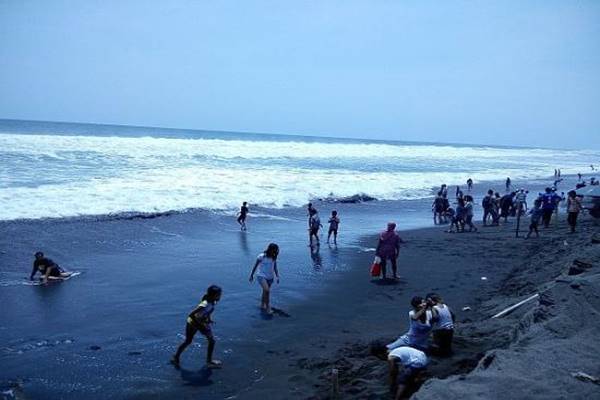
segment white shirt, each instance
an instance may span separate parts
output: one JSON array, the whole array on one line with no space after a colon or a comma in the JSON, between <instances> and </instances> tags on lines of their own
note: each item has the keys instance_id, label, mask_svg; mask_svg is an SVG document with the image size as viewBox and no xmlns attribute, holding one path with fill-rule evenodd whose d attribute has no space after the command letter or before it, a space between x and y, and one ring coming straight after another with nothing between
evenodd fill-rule
<instances>
[{"instance_id":1,"label":"white shirt","mask_svg":"<svg viewBox=\"0 0 600 400\"><path fill-rule=\"evenodd\" d=\"M427 356L422 351L409 347L399 347L391 351L388 356L388 360L398 359L403 366L407 367L422 368L426 366L428 362Z\"/></svg>"},{"instance_id":2,"label":"white shirt","mask_svg":"<svg viewBox=\"0 0 600 400\"><path fill-rule=\"evenodd\" d=\"M452 319L452 315L451 315L449 307L445 305L435 305L434 308L438 314L438 319L434 326L434 330L443 329L454 329L454 325Z\"/></svg>"},{"instance_id":3,"label":"white shirt","mask_svg":"<svg viewBox=\"0 0 600 400\"><path fill-rule=\"evenodd\" d=\"M257 256L257 261L259 261L256 274L257 277L262 277L266 279L271 280L275 278L274 272L274 268L275 262L273 259L267 257L264 252Z\"/></svg>"}]
</instances>

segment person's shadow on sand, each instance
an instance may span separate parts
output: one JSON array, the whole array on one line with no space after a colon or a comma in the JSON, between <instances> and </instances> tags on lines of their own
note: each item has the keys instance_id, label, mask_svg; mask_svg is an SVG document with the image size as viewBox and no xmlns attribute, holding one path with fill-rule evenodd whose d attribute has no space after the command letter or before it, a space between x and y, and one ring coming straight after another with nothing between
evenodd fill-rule
<instances>
[{"instance_id":1,"label":"person's shadow on sand","mask_svg":"<svg viewBox=\"0 0 600 400\"><path fill-rule=\"evenodd\" d=\"M392 286L404 283L401 279L385 278L381 279L375 279L371 281L374 284L380 286Z\"/></svg>"},{"instance_id":2,"label":"person's shadow on sand","mask_svg":"<svg viewBox=\"0 0 600 400\"><path fill-rule=\"evenodd\" d=\"M247 231L240 231L239 234L240 245L241 249L246 255L249 254L249 250L247 236Z\"/></svg>"},{"instance_id":3,"label":"person's shadow on sand","mask_svg":"<svg viewBox=\"0 0 600 400\"><path fill-rule=\"evenodd\" d=\"M213 384L214 382L210 379L214 370L205 366L201 369L196 371L188 370L180 368L181 377L185 384L189 386L208 386Z\"/></svg>"}]
</instances>

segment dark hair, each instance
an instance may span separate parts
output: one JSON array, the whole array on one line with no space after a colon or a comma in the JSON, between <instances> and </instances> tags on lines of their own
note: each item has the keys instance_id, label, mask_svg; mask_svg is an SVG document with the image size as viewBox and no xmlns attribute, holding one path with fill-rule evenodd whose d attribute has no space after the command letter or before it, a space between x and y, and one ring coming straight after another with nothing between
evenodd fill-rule
<instances>
[{"instance_id":1,"label":"dark hair","mask_svg":"<svg viewBox=\"0 0 600 400\"><path fill-rule=\"evenodd\" d=\"M415 308L416 308L423 302L423 298L419 296L414 296L411 300L411 305Z\"/></svg>"},{"instance_id":2,"label":"dark hair","mask_svg":"<svg viewBox=\"0 0 600 400\"><path fill-rule=\"evenodd\" d=\"M278 245L274 243L270 243L264 253L266 257L276 260L279 252L279 247Z\"/></svg>"},{"instance_id":3,"label":"dark hair","mask_svg":"<svg viewBox=\"0 0 600 400\"><path fill-rule=\"evenodd\" d=\"M44 253L40 251L37 252L33 255L37 258L38 257L43 257L44 255Z\"/></svg>"},{"instance_id":4,"label":"dark hair","mask_svg":"<svg viewBox=\"0 0 600 400\"><path fill-rule=\"evenodd\" d=\"M538 198L534 200L534 206L537 207L541 206L542 202L543 201L539 198Z\"/></svg>"},{"instance_id":5,"label":"dark hair","mask_svg":"<svg viewBox=\"0 0 600 400\"><path fill-rule=\"evenodd\" d=\"M435 293L430 293L426 295L427 300L428 299L430 299L436 302L441 302L442 299L440 295Z\"/></svg>"},{"instance_id":6,"label":"dark hair","mask_svg":"<svg viewBox=\"0 0 600 400\"><path fill-rule=\"evenodd\" d=\"M212 285L208 287L208 288L205 295L202 297L202 301L207 301L212 303L216 301L217 298L221 295L222 291L221 287L214 285Z\"/></svg>"},{"instance_id":7,"label":"dark hair","mask_svg":"<svg viewBox=\"0 0 600 400\"><path fill-rule=\"evenodd\" d=\"M311 216L317 213L317 210L313 208L311 208L309 212L309 213Z\"/></svg>"},{"instance_id":8,"label":"dark hair","mask_svg":"<svg viewBox=\"0 0 600 400\"><path fill-rule=\"evenodd\" d=\"M387 347L383 342L379 341L374 341L370 343L369 348L370 354L383 360L387 359L387 355L388 351Z\"/></svg>"},{"instance_id":9,"label":"dark hair","mask_svg":"<svg viewBox=\"0 0 600 400\"><path fill-rule=\"evenodd\" d=\"M576 197L577 194L575 190L571 190L568 192L568 196L571 197Z\"/></svg>"},{"instance_id":10,"label":"dark hair","mask_svg":"<svg viewBox=\"0 0 600 400\"><path fill-rule=\"evenodd\" d=\"M487 193L490 195L492 195L494 193L492 189L489 189Z\"/></svg>"},{"instance_id":11,"label":"dark hair","mask_svg":"<svg viewBox=\"0 0 600 400\"><path fill-rule=\"evenodd\" d=\"M246 205L248 203L245 201L244 200L243 205Z\"/></svg>"},{"instance_id":12,"label":"dark hair","mask_svg":"<svg viewBox=\"0 0 600 400\"><path fill-rule=\"evenodd\" d=\"M545 190L546 193L551 193L552 191L553 190L549 187L546 187Z\"/></svg>"},{"instance_id":13,"label":"dark hair","mask_svg":"<svg viewBox=\"0 0 600 400\"><path fill-rule=\"evenodd\" d=\"M337 211L335 210L333 210L332 213L332 215L335 215L333 216L337 215Z\"/></svg>"}]
</instances>

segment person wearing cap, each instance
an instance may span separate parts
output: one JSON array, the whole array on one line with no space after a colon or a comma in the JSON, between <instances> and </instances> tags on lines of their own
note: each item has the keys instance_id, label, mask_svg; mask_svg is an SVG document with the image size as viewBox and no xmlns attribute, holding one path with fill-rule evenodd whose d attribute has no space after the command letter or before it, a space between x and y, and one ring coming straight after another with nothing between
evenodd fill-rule
<instances>
[{"instance_id":1,"label":"person wearing cap","mask_svg":"<svg viewBox=\"0 0 600 400\"><path fill-rule=\"evenodd\" d=\"M65 271L57 264L52 260L45 257L43 252L39 251L35 253L35 259L33 265L32 271L30 275L30 280L33 280L37 272L40 272L42 275L42 280L46 282L50 278L58 279L70 277L71 273Z\"/></svg>"},{"instance_id":2,"label":"person wearing cap","mask_svg":"<svg viewBox=\"0 0 600 400\"><path fill-rule=\"evenodd\" d=\"M404 243L404 242L395 231L396 225L394 222L389 222L386 231L383 231L380 235L376 251L376 255L380 257L381 261L381 267L382 279L386 279L386 261L389 260L392 267L393 279L398 279L397 270L397 259L399 255L400 243Z\"/></svg>"}]
</instances>

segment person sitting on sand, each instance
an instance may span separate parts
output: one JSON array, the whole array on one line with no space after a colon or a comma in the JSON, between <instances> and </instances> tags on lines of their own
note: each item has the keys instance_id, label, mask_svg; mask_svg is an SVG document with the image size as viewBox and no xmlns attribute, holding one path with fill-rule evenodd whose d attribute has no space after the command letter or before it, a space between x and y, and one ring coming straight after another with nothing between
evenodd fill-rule
<instances>
[{"instance_id":1,"label":"person sitting on sand","mask_svg":"<svg viewBox=\"0 0 600 400\"><path fill-rule=\"evenodd\" d=\"M400 243L404 243L404 242L395 231L396 224L393 222L388 223L386 231L381 232L376 250L376 256L379 256L381 260L381 267L382 279L386 279L386 262L389 260L391 264L393 276L393 279L399 279L397 272L397 259L399 255Z\"/></svg>"},{"instance_id":2,"label":"person sitting on sand","mask_svg":"<svg viewBox=\"0 0 600 400\"><path fill-rule=\"evenodd\" d=\"M412 393L417 389L416 384L417 379L424 371L428 363L428 358L424 352L411 347L400 347L390 351L386 347L379 344L371 345L371 354L381 359L387 359L389 368L389 382L390 392L394 395L394 399L399 400Z\"/></svg>"},{"instance_id":3,"label":"person sitting on sand","mask_svg":"<svg viewBox=\"0 0 600 400\"><path fill-rule=\"evenodd\" d=\"M246 223L245 223L249 209L247 205L247 202L243 202L242 207L241 205L240 211L238 215L237 221L241 228L241 230L246 230Z\"/></svg>"},{"instance_id":4,"label":"person sitting on sand","mask_svg":"<svg viewBox=\"0 0 600 400\"><path fill-rule=\"evenodd\" d=\"M277 258L279 253L279 249L278 245L274 243L270 243L267 248L263 253L259 254L249 277L249 281L253 283L255 272L256 272L257 283L262 287L261 305L260 308L268 314L272 314L270 303L270 289L275 279L278 284L280 280L277 265Z\"/></svg>"},{"instance_id":5,"label":"person sitting on sand","mask_svg":"<svg viewBox=\"0 0 600 400\"><path fill-rule=\"evenodd\" d=\"M45 257L43 252L39 251L34 254L35 259L33 263L33 267L30 276L30 280L33 280L37 272L40 272L42 275L42 280L46 282L50 279L63 279L68 278L73 273L65 271L57 264L52 260Z\"/></svg>"},{"instance_id":6,"label":"person sitting on sand","mask_svg":"<svg viewBox=\"0 0 600 400\"><path fill-rule=\"evenodd\" d=\"M433 314L426 301L421 296L416 296L412 298L411 303L413 310L409 311L409 331L393 342L388 344L387 347L390 350L404 346L408 346L424 350L428 349L428 340L432 327L431 323Z\"/></svg>"},{"instance_id":7,"label":"person sitting on sand","mask_svg":"<svg viewBox=\"0 0 600 400\"><path fill-rule=\"evenodd\" d=\"M213 354L216 343L210 326L213 322L211 316L215 308L216 303L220 300L222 294L222 290L219 286L211 285L207 290L200 303L188 316L186 323L185 338L184 342L179 347L170 362L178 368L180 364L180 357L183 351L191 344L196 332L199 332L207 338L208 344L206 361L208 368L217 368L221 366L221 361L213 359Z\"/></svg>"},{"instance_id":8,"label":"person sitting on sand","mask_svg":"<svg viewBox=\"0 0 600 400\"><path fill-rule=\"evenodd\" d=\"M432 320L433 324L432 333L434 346L437 354L441 356L450 356L452 352L451 346L454 333L454 326L456 319L454 314L448 306L444 303L442 298L437 294L431 293L426 296L428 305L432 311Z\"/></svg>"},{"instance_id":9,"label":"person sitting on sand","mask_svg":"<svg viewBox=\"0 0 600 400\"><path fill-rule=\"evenodd\" d=\"M337 244L337 237L338 229L340 221L339 217L337 215L337 211L333 210L335 211L332 211L331 216L328 221L329 225L329 227L327 241L329 243L332 233L334 237L334 244Z\"/></svg>"},{"instance_id":10,"label":"person sitting on sand","mask_svg":"<svg viewBox=\"0 0 600 400\"><path fill-rule=\"evenodd\" d=\"M465 225L469 225L469 232L473 231L477 232L478 230L475 226L472 221L474 215L473 208L473 197L470 195L465 196L465 198L466 203L464 207L465 219Z\"/></svg>"},{"instance_id":11,"label":"person sitting on sand","mask_svg":"<svg viewBox=\"0 0 600 400\"><path fill-rule=\"evenodd\" d=\"M322 225L317 210L313 208L310 212L309 229L309 245L312 245L313 241L313 237L314 237L317 245L319 244L319 238L318 236L319 230Z\"/></svg>"},{"instance_id":12,"label":"person sitting on sand","mask_svg":"<svg viewBox=\"0 0 600 400\"><path fill-rule=\"evenodd\" d=\"M539 229L538 231L539 222L542 216L543 212L541 208L541 203L542 203L540 199L536 199L534 202L534 205L530 212L531 217L528 234L525 236L527 240L531 235L534 231L537 237L539 237Z\"/></svg>"}]
</instances>

